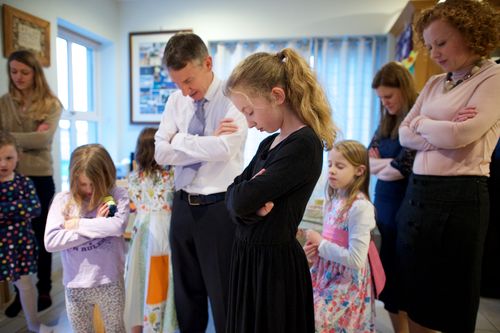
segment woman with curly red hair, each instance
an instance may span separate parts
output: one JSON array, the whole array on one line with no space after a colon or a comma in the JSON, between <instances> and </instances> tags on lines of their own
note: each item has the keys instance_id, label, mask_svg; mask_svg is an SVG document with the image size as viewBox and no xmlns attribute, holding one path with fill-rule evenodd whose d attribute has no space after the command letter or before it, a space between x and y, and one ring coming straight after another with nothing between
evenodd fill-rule
<instances>
[{"instance_id":1,"label":"woman with curly red hair","mask_svg":"<svg viewBox=\"0 0 500 333\"><path fill-rule=\"evenodd\" d=\"M403 309L409 314L411 332L431 332L435 330L446 332L474 332L479 300L481 261L488 220L489 202L487 184L491 155L500 134L500 66L487 59L491 51L498 45L500 34L499 15L487 3L469 0L448 0L424 12L416 24L417 34L428 50L431 57L447 73L431 77L419 96L414 106L400 126L399 135L402 145L417 151L405 198L398 214L398 234L397 245L402 283L401 295Z\"/></svg>"}]
</instances>

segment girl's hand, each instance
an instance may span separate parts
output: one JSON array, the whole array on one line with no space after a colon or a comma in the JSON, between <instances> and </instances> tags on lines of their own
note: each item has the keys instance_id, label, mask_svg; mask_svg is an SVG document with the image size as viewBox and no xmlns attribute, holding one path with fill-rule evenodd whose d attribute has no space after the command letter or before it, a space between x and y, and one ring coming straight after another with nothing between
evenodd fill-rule
<instances>
[{"instance_id":1,"label":"girl's hand","mask_svg":"<svg viewBox=\"0 0 500 333\"><path fill-rule=\"evenodd\" d=\"M264 173L266 169L262 168L264 169L262 169L251 178L251 180L263 174L264 174Z\"/></svg>"},{"instance_id":2,"label":"girl's hand","mask_svg":"<svg viewBox=\"0 0 500 333\"><path fill-rule=\"evenodd\" d=\"M40 123L37 127L36 131L39 132L43 132L49 130L49 125L46 123L42 123L44 122Z\"/></svg>"},{"instance_id":3,"label":"girl's hand","mask_svg":"<svg viewBox=\"0 0 500 333\"><path fill-rule=\"evenodd\" d=\"M319 257L318 246L315 245L308 241L307 241L304 246L303 248L306 255L307 259L310 264L313 264Z\"/></svg>"},{"instance_id":4,"label":"girl's hand","mask_svg":"<svg viewBox=\"0 0 500 333\"><path fill-rule=\"evenodd\" d=\"M265 205L259 209L256 213L259 216L263 217L267 215L271 211L274 206L274 203L270 201L270 202L265 203Z\"/></svg>"},{"instance_id":5,"label":"girl's hand","mask_svg":"<svg viewBox=\"0 0 500 333\"><path fill-rule=\"evenodd\" d=\"M369 157L372 158L380 158L380 154L378 148L373 147L369 149L368 154L369 152Z\"/></svg>"},{"instance_id":6,"label":"girl's hand","mask_svg":"<svg viewBox=\"0 0 500 333\"><path fill-rule=\"evenodd\" d=\"M257 215L262 217L267 215L271 211L274 206L274 203L270 201L268 202L266 202L263 207L260 208L256 213ZM263 168L252 177L251 180L265 173L266 169Z\"/></svg>"},{"instance_id":7,"label":"girl's hand","mask_svg":"<svg viewBox=\"0 0 500 333\"><path fill-rule=\"evenodd\" d=\"M220 121L220 122L218 127L214 133L214 136L226 135L231 134L237 132L238 128L238 127L232 118L225 118Z\"/></svg>"},{"instance_id":8,"label":"girl's hand","mask_svg":"<svg viewBox=\"0 0 500 333\"><path fill-rule=\"evenodd\" d=\"M97 210L96 217L107 217L109 213L109 208L108 204L104 203L101 203Z\"/></svg>"},{"instance_id":9,"label":"girl's hand","mask_svg":"<svg viewBox=\"0 0 500 333\"><path fill-rule=\"evenodd\" d=\"M64 229L71 230L73 230L78 229L79 223L79 218L74 218L66 220L65 221L63 225Z\"/></svg>"},{"instance_id":10,"label":"girl's hand","mask_svg":"<svg viewBox=\"0 0 500 333\"><path fill-rule=\"evenodd\" d=\"M308 229L306 232L306 240L312 244L318 247L320 244L323 238L322 237L319 233L311 229Z\"/></svg>"},{"instance_id":11,"label":"girl's hand","mask_svg":"<svg viewBox=\"0 0 500 333\"><path fill-rule=\"evenodd\" d=\"M305 239L305 231L307 230L300 228L299 227L296 234L296 238L299 239Z\"/></svg>"},{"instance_id":12,"label":"girl's hand","mask_svg":"<svg viewBox=\"0 0 500 333\"><path fill-rule=\"evenodd\" d=\"M477 112L476 107L465 107L457 113L457 115L451 120L454 122L461 122L474 118L477 114Z\"/></svg>"}]
</instances>

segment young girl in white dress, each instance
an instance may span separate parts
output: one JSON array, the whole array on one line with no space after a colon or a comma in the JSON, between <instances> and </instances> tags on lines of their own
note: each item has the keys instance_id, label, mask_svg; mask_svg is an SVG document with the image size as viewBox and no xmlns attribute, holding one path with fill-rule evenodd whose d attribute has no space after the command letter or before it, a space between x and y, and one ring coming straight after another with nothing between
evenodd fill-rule
<instances>
[{"instance_id":1,"label":"young girl in white dress","mask_svg":"<svg viewBox=\"0 0 500 333\"><path fill-rule=\"evenodd\" d=\"M132 333L147 332L155 332L170 333L176 331L177 323L173 295L172 268L170 257L169 233L172 203L174 190L173 177L173 169L160 167L154 160L154 136L157 129L153 128L144 128L138 137L135 154L136 170L131 173L128 180L130 198L136 208L136 214L126 266L126 295L125 318L127 327Z\"/></svg>"}]
</instances>

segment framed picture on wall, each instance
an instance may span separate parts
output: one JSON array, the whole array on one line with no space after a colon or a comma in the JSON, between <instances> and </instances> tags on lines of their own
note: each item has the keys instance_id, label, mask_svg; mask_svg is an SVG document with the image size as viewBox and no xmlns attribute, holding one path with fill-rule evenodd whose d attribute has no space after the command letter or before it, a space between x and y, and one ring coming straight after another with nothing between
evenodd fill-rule
<instances>
[{"instance_id":1,"label":"framed picture on wall","mask_svg":"<svg viewBox=\"0 0 500 333\"><path fill-rule=\"evenodd\" d=\"M13 51L21 49L28 49L34 52L41 64L46 67L50 66L50 22L44 20L10 6L4 4L2 9L3 11L3 51L5 57L8 57Z\"/></svg>"},{"instance_id":2,"label":"framed picture on wall","mask_svg":"<svg viewBox=\"0 0 500 333\"><path fill-rule=\"evenodd\" d=\"M171 31L145 32L132 32L129 34L130 60L130 119L131 123L136 124L159 123L166 103L169 97L177 88L174 82L171 81L166 70L162 65L162 61L164 49L169 39L176 33L180 31L192 31L190 30L173 30Z\"/></svg>"}]
</instances>

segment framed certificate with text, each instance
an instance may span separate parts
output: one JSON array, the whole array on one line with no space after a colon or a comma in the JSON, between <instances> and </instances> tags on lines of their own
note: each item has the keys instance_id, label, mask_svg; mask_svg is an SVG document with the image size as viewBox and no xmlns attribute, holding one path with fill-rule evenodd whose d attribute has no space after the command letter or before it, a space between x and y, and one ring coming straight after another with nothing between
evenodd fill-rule
<instances>
[{"instance_id":1,"label":"framed certificate with text","mask_svg":"<svg viewBox=\"0 0 500 333\"><path fill-rule=\"evenodd\" d=\"M4 56L7 57L14 51L22 49L28 49L35 53L42 66L46 67L50 66L50 22L44 20L10 6L3 4L3 46Z\"/></svg>"}]
</instances>

